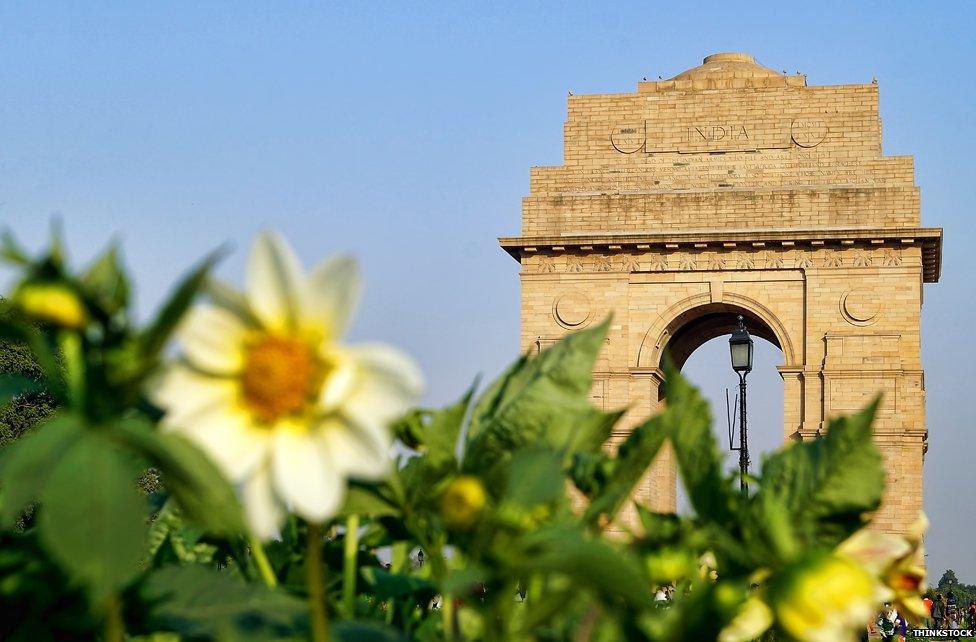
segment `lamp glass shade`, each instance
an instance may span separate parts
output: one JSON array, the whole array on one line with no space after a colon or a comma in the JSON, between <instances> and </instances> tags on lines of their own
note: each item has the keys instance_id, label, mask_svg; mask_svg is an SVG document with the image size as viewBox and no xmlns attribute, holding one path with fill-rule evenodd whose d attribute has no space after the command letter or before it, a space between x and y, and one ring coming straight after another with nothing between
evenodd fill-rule
<instances>
[{"instance_id":1,"label":"lamp glass shade","mask_svg":"<svg viewBox=\"0 0 976 642\"><path fill-rule=\"evenodd\" d=\"M734 342L730 342L732 366L733 370L737 372L749 372L752 368L752 358L753 344L751 338L747 338L745 341Z\"/></svg>"}]
</instances>

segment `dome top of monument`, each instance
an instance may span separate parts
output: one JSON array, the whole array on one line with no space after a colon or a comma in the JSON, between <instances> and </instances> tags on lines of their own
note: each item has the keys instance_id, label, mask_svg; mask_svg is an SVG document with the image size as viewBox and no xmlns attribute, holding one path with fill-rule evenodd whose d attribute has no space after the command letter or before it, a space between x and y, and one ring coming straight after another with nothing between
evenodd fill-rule
<instances>
[{"instance_id":1,"label":"dome top of monument","mask_svg":"<svg viewBox=\"0 0 976 642\"><path fill-rule=\"evenodd\" d=\"M695 67L675 76L672 80L682 80L748 78L760 78L783 77L783 74L758 64L752 55L738 52L727 52L713 54L705 57L702 65Z\"/></svg>"}]
</instances>

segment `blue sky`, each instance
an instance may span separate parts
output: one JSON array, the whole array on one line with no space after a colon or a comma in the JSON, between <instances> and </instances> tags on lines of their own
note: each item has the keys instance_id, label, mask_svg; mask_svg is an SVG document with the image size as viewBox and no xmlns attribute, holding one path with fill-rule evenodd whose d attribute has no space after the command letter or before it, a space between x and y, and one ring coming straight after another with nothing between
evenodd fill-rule
<instances>
[{"instance_id":1,"label":"blue sky","mask_svg":"<svg viewBox=\"0 0 976 642\"><path fill-rule=\"evenodd\" d=\"M972 3L706 3L350 3L346 7L307 2L25 3L0 4L0 221L33 246L41 244L49 219L60 216L79 262L115 236L121 239L139 283L140 310L149 311L187 264L226 241L237 251L220 267L221 275L238 282L250 237L271 226L290 238L307 264L335 251L353 251L363 263L368 291L352 338L390 340L415 354L429 377L428 403L456 398L478 372L493 376L514 356L518 345L518 265L497 247L496 236L516 234L530 166L560 164L566 93L632 92L640 77L674 76L716 51L748 51L769 67L805 72L811 85L880 81L885 154L914 154L925 225L946 228L942 283L926 286L922 328L930 442L926 471L926 508L932 519L929 563L936 578L950 565L963 581L976 582L976 557L971 550L975 448L970 383L976 358L972 258L973 120L976 5ZM772 448L780 438L782 393L774 367L781 357L772 347L761 349L750 393L750 430L760 450ZM723 338L695 352L685 370L719 403L717 415L724 418L724 387L732 385Z\"/></svg>"}]
</instances>

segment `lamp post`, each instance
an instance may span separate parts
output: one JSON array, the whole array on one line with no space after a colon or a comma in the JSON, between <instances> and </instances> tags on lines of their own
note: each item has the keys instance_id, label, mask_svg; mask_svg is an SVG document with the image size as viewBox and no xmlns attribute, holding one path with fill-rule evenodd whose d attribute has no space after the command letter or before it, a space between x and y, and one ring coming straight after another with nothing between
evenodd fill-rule
<instances>
[{"instance_id":1,"label":"lamp post","mask_svg":"<svg viewBox=\"0 0 976 642\"><path fill-rule=\"evenodd\" d=\"M749 459L747 435L746 394L746 376L751 371L753 362L753 341L745 326L744 317L740 315L737 320L738 324L729 339L732 368L740 378L740 446L739 450L740 486L742 492L746 494L746 478L749 467Z\"/></svg>"}]
</instances>

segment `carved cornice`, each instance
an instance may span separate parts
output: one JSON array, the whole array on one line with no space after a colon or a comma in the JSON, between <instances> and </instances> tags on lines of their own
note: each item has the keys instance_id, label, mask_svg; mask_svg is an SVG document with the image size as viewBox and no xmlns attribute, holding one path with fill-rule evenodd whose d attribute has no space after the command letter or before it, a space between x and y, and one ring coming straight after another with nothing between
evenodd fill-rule
<instances>
[{"instance_id":1,"label":"carved cornice","mask_svg":"<svg viewBox=\"0 0 976 642\"><path fill-rule=\"evenodd\" d=\"M518 261L537 253L567 253L578 257L580 253L598 255L603 259L609 255L653 252L662 255L683 252L757 252L765 250L799 250L809 252L825 248L842 249L853 248L868 249L884 249L885 253L876 264L886 267L900 266L901 260L894 249L917 246L922 249L923 277L925 282L938 282L941 273L942 228L876 228L872 229L707 231L687 233L616 234L612 233L525 237L500 237L498 241L502 248ZM851 267L866 267L875 262L865 254L859 254ZM750 260L746 258L726 268L750 269ZM796 267L803 268L814 267L804 253ZM710 260L724 265L724 259L713 255ZM701 268L689 264L677 268L683 270ZM605 272L609 260L600 260L600 266ZM576 260L575 271L582 271L582 261ZM826 265L822 267L841 267Z\"/></svg>"}]
</instances>

